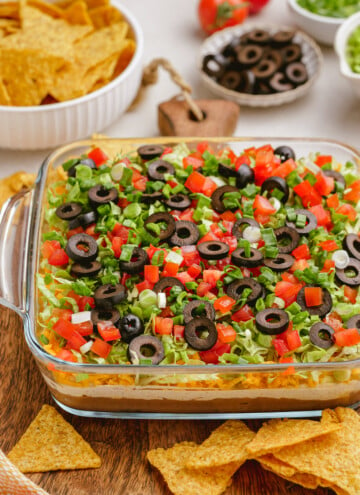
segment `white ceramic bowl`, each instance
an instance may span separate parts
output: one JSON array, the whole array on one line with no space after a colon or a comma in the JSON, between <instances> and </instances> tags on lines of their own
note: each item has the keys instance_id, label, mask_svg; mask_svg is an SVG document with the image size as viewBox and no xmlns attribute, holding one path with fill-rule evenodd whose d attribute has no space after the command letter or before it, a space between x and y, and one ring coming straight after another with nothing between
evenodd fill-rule
<instances>
[{"instance_id":1,"label":"white ceramic bowl","mask_svg":"<svg viewBox=\"0 0 360 495\"><path fill-rule=\"evenodd\" d=\"M301 7L297 2L297 0L287 0L295 22L298 26L310 35L317 41L326 45L333 45L336 32L339 27L345 19L343 18L336 18L318 15L311 12Z\"/></svg>"},{"instance_id":2,"label":"white ceramic bowl","mask_svg":"<svg viewBox=\"0 0 360 495\"><path fill-rule=\"evenodd\" d=\"M235 38L254 29L263 29L273 34L280 30L290 30L294 29L287 26L280 26L269 24L251 23L247 23L243 25L239 25L219 31L207 38L201 46L198 62L198 68L205 86L214 94L222 98L234 101L241 105L253 107L266 107L277 106L291 102L301 97L307 93L319 75L322 65L323 58L319 46L309 37L301 31L297 31L294 37L294 42L301 44L303 54L302 60L306 67L309 78L307 82L291 90L268 95L243 93L225 88L218 83L202 70L202 62L205 55L219 53L225 45Z\"/></svg>"},{"instance_id":3,"label":"white ceramic bowl","mask_svg":"<svg viewBox=\"0 0 360 495\"><path fill-rule=\"evenodd\" d=\"M360 97L360 74L354 73L351 69L347 61L346 54L346 50L347 44L349 37L352 33L360 24L360 12L353 15L346 20L337 31L335 39L335 50L339 58L340 67L340 71L343 76L348 80L357 96Z\"/></svg>"},{"instance_id":4,"label":"white ceramic bowl","mask_svg":"<svg viewBox=\"0 0 360 495\"><path fill-rule=\"evenodd\" d=\"M131 61L125 70L115 79L98 90L76 99L48 105L24 107L0 106L0 148L26 150L45 149L55 147L69 142L87 137L107 127L124 113L136 95L141 81L142 74L143 46L144 48L143 34L139 24L132 14L121 4L115 0L111 3L121 11L131 27L136 43L136 50Z\"/></svg>"}]
</instances>

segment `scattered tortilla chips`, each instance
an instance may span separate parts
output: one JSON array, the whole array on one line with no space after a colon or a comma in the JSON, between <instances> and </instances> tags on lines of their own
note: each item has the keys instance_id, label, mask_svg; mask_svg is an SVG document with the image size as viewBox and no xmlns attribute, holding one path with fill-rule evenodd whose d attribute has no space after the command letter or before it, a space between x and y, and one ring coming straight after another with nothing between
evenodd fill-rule
<instances>
[{"instance_id":1,"label":"scattered tortilla chips","mask_svg":"<svg viewBox=\"0 0 360 495\"><path fill-rule=\"evenodd\" d=\"M23 473L76 469L93 468L99 467L101 463L99 456L94 452L90 446L58 412L52 406L44 405L36 417L18 442L8 455L9 460L15 464Z\"/></svg>"},{"instance_id":2,"label":"scattered tortilla chips","mask_svg":"<svg viewBox=\"0 0 360 495\"><path fill-rule=\"evenodd\" d=\"M159 470L166 482L173 495L220 495L232 483L232 476L237 469L238 465L234 463L224 466L211 468L207 470L201 469L193 470L186 468L186 463L190 456L194 454L198 448L197 444L190 442L182 442L166 450L161 448L149 451L147 457L150 463Z\"/></svg>"},{"instance_id":3,"label":"scattered tortilla chips","mask_svg":"<svg viewBox=\"0 0 360 495\"><path fill-rule=\"evenodd\" d=\"M324 424L317 421L307 420L285 419L273 419L264 424L257 433L255 438L246 446L248 453L253 457L258 457L269 453L273 453L282 448L291 446L319 436L339 430L342 426L338 423L331 422Z\"/></svg>"},{"instance_id":4,"label":"scattered tortilla chips","mask_svg":"<svg viewBox=\"0 0 360 495\"><path fill-rule=\"evenodd\" d=\"M242 421L233 421L229 420L224 423L211 434L209 438L204 441L187 461L187 467L193 469L212 468L216 466L222 466L231 463L237 463L239 467L250 457L246 449L246 445L255 437L255 433L248 428Z\"/></svg>"},{"instance_id":5,"label":"scattered tortilla chips","mask_svg":"<svg viewBox=\"0 0 360 495\"><path fill-rule=\"evenodd\" d=\"M24 172L16 172L10 176L0 180L0 206L2 206L10 197L19 192L23 189L27 189L31 187L35 180L35 174L28 173ZM1 84L0 86L0 99L1 97Z\"/></svg>"},{"instance_id":6,"label":"scattered tortilla chips","mask_svg":"<svg viewBox=\"0 0 360 495\"><path fill-rule=\"evenodd\" d=\"M67 100L82 96L103 86L119 75L129 64L134 54L136 47L132 32L122 14L106 0L72 0L49 3L44 0L19 0L19 2L10 2L0 3L0 105L33 106L50 101L54 102Z\"/></svg>"}]
</instances>

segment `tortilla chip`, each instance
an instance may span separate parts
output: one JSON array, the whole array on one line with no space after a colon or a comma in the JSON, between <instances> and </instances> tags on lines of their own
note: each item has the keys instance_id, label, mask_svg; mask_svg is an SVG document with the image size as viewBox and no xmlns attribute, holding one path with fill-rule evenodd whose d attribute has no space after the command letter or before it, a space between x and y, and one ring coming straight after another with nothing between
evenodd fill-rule
<instances>
[{"instance_id":1,"label":"tortilla chip","mask_svg":"<svg viewBox=\"0 0 360 495\"><path fill-rule=\"evenodd\" d=\"M61 8L52 3L41 1L43 0L27 0L27 4L31 6L35 7L40 11L54 18L64 18L64 14Z\"/></svg>"},{"instance_id":2,"label":"tortilla chip","mask_svg":"<svg viewBox=\"0 0 360 495\"><path fill-rule=\"evenodd\" d=\"M340 425L332 422L325 425L317 421L307 420L285 419L273 419L263 424L255 437L246 447L250 456L257 457L280 450L281 448L291 446L310 439L315 438L340 429Z\"/></svg>"},{"instance_id":3,"label":"tortilla chip","mask_svg":"<svg viewBox=\"0 0 360 495\"><path fill-rule=\"evenodd\" d=\"M89 15L94 26L98 29L123 21L123 17L120 11L114 7L110 5L105 5L89 10Z\"/></svg>"},{"instance_id":4,"label":"tortilla chip","mask_svg":"<svg viewBox=\"0 0 360 495\"><path fill-rule=\"evenodd\" d=\"M317 477L307 474L302 473L298 473L295 469L279 460L272 455L268 454L257 459L263 468L272 472L283 478L301 486L312 489L316 489L319 485L319 480Z\"/></svg>"},{"instance_id":5,"label":"tortilla chip","mask_svg":"<svg viewBox=\"0 0 360 495\"><path fill-rule=\"evenodd\" d=\"M0 80L0 105L11 105L11 100L6 87L2 80Z\"/></svg>"},{"instance_id":6,"label":"tortilla chip","mask_svg":"<svg viewBox=\"0 0 360 495\"><path fill-rule=\"evenodd\" d=\"M360 417L354 410L346 408L336 408L335 411L324 410L322 424L335 424L339 421L342 427L338 430L328 434L302 442L294 448L290 447L281 449L274 454L276 458L296 469L299 472L321 477L320 486L331 486L339 494L342 490L351 495L358 495L360 491Z\"/></svg>"},{"instance_id":7,"label":"tortilla chip","mask_svg":"<svg viewBox=\"0 0 360 495\"><path fill-rule=\"evenodd\" d=\"M121 74L123 72L130 62L135 52L136 46L136 44L134 40L130 39L128 41L127 39L127 44L123 49L118 59L118 61L114 71L113 78L115 78Z\"/></svg>"},{"instance_id":8,"label":"tortilla chip","mask_svg":"<svg viewBox=\"0 0 360 495\"><path fill-rule=\"evenodd\" d=\"M30 425L19 441L7 456L23 473L74 469L95 468L100 466L101 461L98 455L94 452L90 446L58 412L52 406L44 405L37 416Z\"/></svg>"},{"instance_id":9,"label":"tortilla chip","mask_svg":"<svg viewBox=\"0 0 360 495\"><path fill-rule=\"evenodd\" d=\"M240 467L249 457L246 446L255 436L255 433L248 428L243 422L229 420L224 423L211 434L198 448L194 454L188 460L186 466L192 469L200 469L207 468L211 469L216 466L223 466L231 463L235 463Z\"/></svg>"},{"instance_id":10,"label":"tortilla chip","mask_svg":"<svg viewBox=\"0 0 360 495\"><path fill-rule=\"evenodd\" d=\"M19 19L19 3L17 2L1 2L0 5L0 17L3 18Z\"/></svg>"},{"instance_id":11,"label":"tortilla chip","mask_svg":"<svg viewBox=\"0 0 360 495\"><path fill-rule=\"evenodd\" d=\"M89 15L87 6L84 0L77 0L67 7L64 13L65 19L71 24L76 24L93 26L93 23Z\"/></svg>"},{"instance_id":12,"label":"tortilla chip","mask_svg":"<svg viewBox=\"0 0 360 495\"><path fill-rule=\"evenodd\" d=\"M149 451L147 457L150 463L159 470L166 482L173 495L221 495L232 482L232 476L237 469L237 463L228 464L228 465L205 470L192 470L185 467L187 460L195 453L198 448L197 444L190 442L182 442L166 450L161 448Z\"/></svg>"}]
</instances>

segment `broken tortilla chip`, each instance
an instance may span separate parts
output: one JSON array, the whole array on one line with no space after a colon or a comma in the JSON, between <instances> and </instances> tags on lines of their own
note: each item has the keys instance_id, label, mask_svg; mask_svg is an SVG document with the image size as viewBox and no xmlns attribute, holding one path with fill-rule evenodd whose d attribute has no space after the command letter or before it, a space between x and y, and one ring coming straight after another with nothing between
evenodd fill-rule
<instances>
[{"instance_id":1,"label":"broken tortilla chip","mask_svg":"<svg viewBox=\"0 0 360 495\"><path fill-rule=\"evenodd\" d=\"M316 489L319 485L319 479L312 475L302 473L298 473L295 469L283 462L276 458L272 454L268 454L255 459L260 463L263 468L272 472L285 479L294 483L310 489Z\"/></svg>"},{"instance_id":2,"label":"broken tortilla chip","mask_svg":"<svg viewBox=\"0 0 360 495\"><path fill-rule=\"evenodd\" d=\"M66 8L64 12L65 19L71 24L79 24L93 26L93 23L91 19L88 11L87 6L84 0L77 0Z\"/></svg>"},{"instance_id":3,"label":"broken tortilla chip","mask_svg":"<svg viewBox=\"0 0 360 495\"><path fill-rule=\"evenodd\" d=\"M226 465L232 463L236 463L239 467L250 457L246 449L246 445L255 437L255 433L248 428L242 421L235 421L229 420L224 423L211 434L198 448L195 452L187 461L186 467L193 469L199 469L206 468L213 469L214 467Z\"/></svg>"},{"instance_id":4,"label":"broken tortilla chip","mask_svg":"<svg viewBox=\"0 0 360 495\"><path fill-rule=\"evenodd\" d=\"M221 495L232 482L232 476L237 469L237 462L220 467L214 467L206 470L202 469L191 470L185 466L190 456L194 455L198 448L197 444L190 442L181 442L168 449L159 448L148 452L147 457L150 463L159 470L166 482L169 488L174 495Z\"/></svg>"},{"instance_id":5,"label":"broken tortilla chip","mask_svg":"<svg viewBox=\"0 0 360 495\"><path fill-rule=\"evenodd\" d=\"M59 413L52 406L44 405L41 409L39 413L15 446L8 455L9 460L15 464L21 472L25 473L75 469L95 468L100 466L101 460L91 447Z\"/></svg>"},{"instance_id":6,"label":"broken tortilla chip","mask_svg":"<svg viewBox=\"0 0 360 495\"><path fill-rule=\"evenodd\" d=\"M122 22L123 18L122 14L114 7L109 5L102 5L104 6L97 7L89 10L89 15L93 24L97 29L105 27L115 23Z\"/></svg>"}]
</instances>

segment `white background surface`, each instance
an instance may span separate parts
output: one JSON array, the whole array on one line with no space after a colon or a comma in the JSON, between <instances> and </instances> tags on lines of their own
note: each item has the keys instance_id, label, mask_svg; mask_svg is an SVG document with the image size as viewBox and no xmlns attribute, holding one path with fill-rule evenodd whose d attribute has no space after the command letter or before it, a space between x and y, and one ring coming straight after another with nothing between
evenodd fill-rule
<instances>
[{"instance_id":1,"label":"white background surface","mask_svg":"<svg viewBox=\"0 0 360 495\"><path fill-rule=\"evenodd\" d=\"M304 98L284 106L265 109L254 109L242 107L235 135L240 136L281 137L316 137L336 139L360 149L360 99L356 99L346 81L341 76L338 69L338 60L332 48L321 46L324 57L324 63L321 75L311 90ZM194 96L198 98L212 98L211 94L203 87L197 69L197 61L199 48L204 36L199 27L197 16L197 0L121 0L137 18L144 32L145 44L144 64L149 63L153 58L162 57L168 58L192 87ZM157 104L171 98L179 92L166 73L161 71L158 83L147 89L145 97L135 111L126 113L110 127L101 131L112 137L149 137L158 135L157 120ZM50 151L27 152L0 150L0 177L7 175L20 169L31 172L36 172L44 159ZM281 25L294 25L285 0L271 0L267 7L258 15L251 18L248 22L267 21Z\"/></svg>"}]
</instances>

